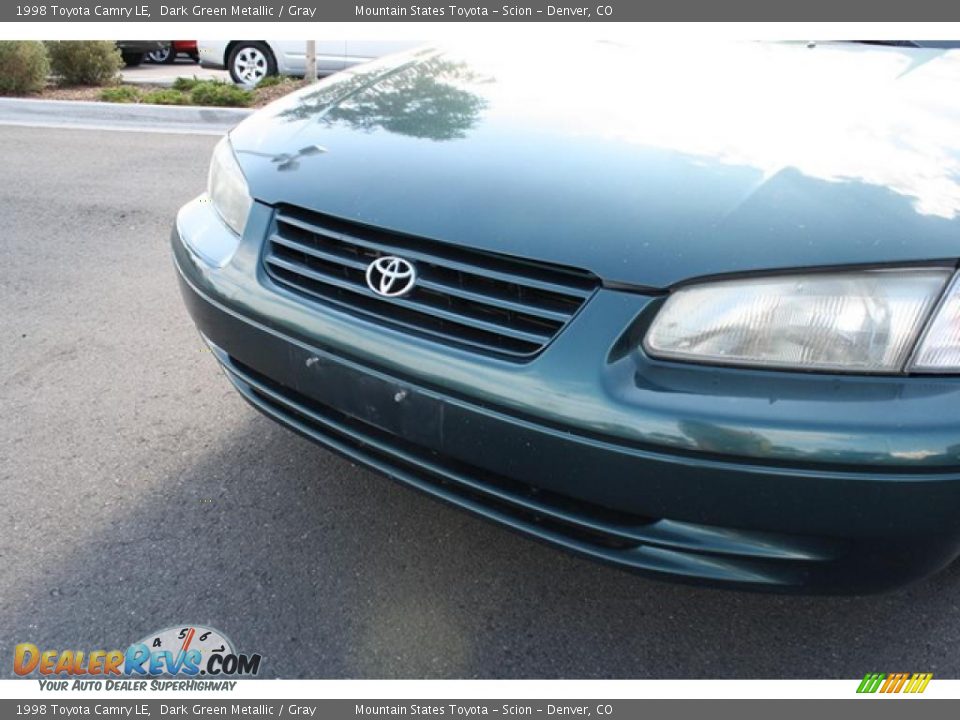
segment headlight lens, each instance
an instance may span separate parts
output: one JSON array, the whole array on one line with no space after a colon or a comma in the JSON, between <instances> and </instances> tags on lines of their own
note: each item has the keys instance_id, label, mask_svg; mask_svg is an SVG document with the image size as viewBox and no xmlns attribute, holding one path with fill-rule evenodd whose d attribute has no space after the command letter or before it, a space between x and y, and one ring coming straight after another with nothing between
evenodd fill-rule
<instances>
[{"instance_id":1,"label":"headlight lens","mask_svg":"<svg viewBox=\"0 0 960 720\"><path fill-rule=\"evenodd\" d=\"M683 288L670 295L643 341L646 352L653 357L721 364L760 366L806 370L832 370L870 372L901 372L933 306L951 273L945 269L845 272L711 282Z\"/></svg>"},{"instance_id":2,"label":"headlight lens","mask_svg":"<svg viewBox=\"0 0 960 720\"><path fill-rule=\"evenodd\" d=\"M953 281L921 341L910 368L911 371L936 373L949 372L960 372L960 273Z\"/></svg>"},{"instance_id":3,"label":"headlight lens","mask_svg":"<svg viewBox=\"0 0 960 720\"><path fill-rule=\"evenodd\" d=\"M213 154L208 177L208 193L212 203L227 226L239 235L242 235L252 204L252 199L249 194L247 184L240 167L235 157L228 138L224 137L217 145Z\"/></svg>"}]
</instances>

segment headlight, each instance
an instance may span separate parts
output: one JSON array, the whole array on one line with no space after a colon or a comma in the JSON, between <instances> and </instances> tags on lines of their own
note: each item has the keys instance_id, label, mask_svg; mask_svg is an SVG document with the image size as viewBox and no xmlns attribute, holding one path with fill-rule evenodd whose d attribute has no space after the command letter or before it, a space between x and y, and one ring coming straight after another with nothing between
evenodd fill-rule
<instances>
[{"instance_id":1,"label":"headlight","mask_svg":"<svg viewBox=\"0 0 960 720\"><path fill-rule=\"evenodd\" d=\"M246 181L227 137L224 137L217 145L213 154L208 177L208 193L213 205L227 226L239 235L242 235L252 204Z\"/></svg>"},{"instance_id":2,"label":"headlight","mask_svg":"<svg viewBox=\"0 0 960 720\"><path fill-rule=\"evenodd\" d=\"M903 269L830 273L710 282L679 289L668 298L644 339L644 350L654 357L708 363L814 370L833 370L877 373L902 371L936 301L940 296L951 271L944 269ZM955 319L951 329L936 330L938 320L927 337L951 338L956 348L958 326ZM916 363L930 362L922 352ZM932 356L943 357L943 351L931 351Z\"/></svg>"},{"instance_id":3,"label":"headlight","mask_svg":"<svg viewBox=\"0 0 960 720\"><path fill-rule=\"evenodd\" d=\"M947 292L922 339L909 369L913 371L938 373L949 372L960 372L960 273L955 278Z\"/></svg>"}]
</instances>

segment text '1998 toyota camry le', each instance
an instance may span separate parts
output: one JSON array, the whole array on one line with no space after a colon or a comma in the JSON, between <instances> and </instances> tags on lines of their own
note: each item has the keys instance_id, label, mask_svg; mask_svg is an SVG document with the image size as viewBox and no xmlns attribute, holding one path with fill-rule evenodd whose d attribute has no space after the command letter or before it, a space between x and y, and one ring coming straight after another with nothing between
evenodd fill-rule
<instances>
[{"instance_id":1,"label":"text '1998 toyota camry le'","mask_svg":"<svg viewBox=\"0 0 960 720\"><path fill-rule=\"evenodd\" d=\"M350 70L282 99L249 117L217 145L210 170L208 192L181 208L171 241L189 313L232 383L255 408L310 439L415 488L550 543L601 561L666 578L774 591L869 592L897 586L945 567L960 549L960 51L847 43L667 46L569 42L558 48L422 48Z\"/></svg>"}]
</instances>

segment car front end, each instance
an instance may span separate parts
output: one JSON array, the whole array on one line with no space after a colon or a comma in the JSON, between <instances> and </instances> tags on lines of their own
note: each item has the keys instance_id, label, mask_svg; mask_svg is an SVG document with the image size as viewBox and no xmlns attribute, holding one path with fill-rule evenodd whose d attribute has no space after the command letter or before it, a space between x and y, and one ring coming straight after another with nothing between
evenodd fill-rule
<instances>
[{"instance_id":1,"label":"car front end","mask_svg":"<svg viewBox=\"0 0 960 720\"><path fill-rule=\"evenodd\" d=\"M259 411L322 445L422 491L544 541L613 565L672 579L771 591L866 592L892 588L938 571L960 553L960 332L960 290L956 276L960 196L935 164L956 156L954 101L916 102L959 63L952 53L884 48L819 48L749 45L718 49L663 71L650 47L636 53L605 44L581 54L558 78L583 90L574 98L545 79L557 58L539 50L517 60L425 49L350 71L281 101L244 122L216 147L208 192L180 209L172 239L174 258L189 313L234 387ZM759 89L794 96L798 86L821 87L832 81L831 117L757 100ZM930 52L923 70L904 77L918 52ZM714 99L735 111L693 112Z\"/></svg>"}]
</instances>

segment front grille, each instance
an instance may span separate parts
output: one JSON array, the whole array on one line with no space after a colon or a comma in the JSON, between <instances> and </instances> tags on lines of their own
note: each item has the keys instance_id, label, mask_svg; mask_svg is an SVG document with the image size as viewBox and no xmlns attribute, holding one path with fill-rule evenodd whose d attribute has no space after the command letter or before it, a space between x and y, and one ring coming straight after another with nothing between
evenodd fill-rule
<instances>
[{"instance_id":1,"label":"front grille","mask_svg":"<svg viewBox=\"0 0 960 720\"><path fill-rule=\"evenodd\" d=\"M314 299L438 340L520 360L532 357L551 341L573 317L598 285L598 278L585 271L457 247L435 241L395 233L294 208L282 207L277 212L263 263L273 281ZM390 255L402 256L416 266L418 277L414 290L401 298L383 298L368 288L365 273L373 259Z\"/></svg>"}]
</instances>

